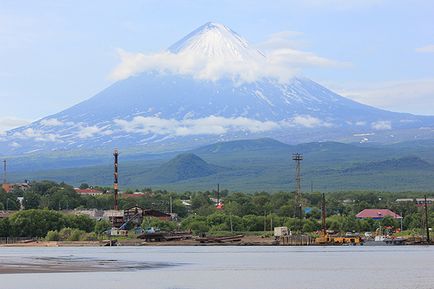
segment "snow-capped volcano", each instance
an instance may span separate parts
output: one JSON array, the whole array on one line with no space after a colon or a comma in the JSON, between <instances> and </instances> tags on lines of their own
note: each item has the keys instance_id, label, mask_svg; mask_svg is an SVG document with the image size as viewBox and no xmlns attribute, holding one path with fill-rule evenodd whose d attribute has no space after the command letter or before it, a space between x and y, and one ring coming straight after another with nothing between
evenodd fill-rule
<instances>
[{"instance_id":1,"label":"snow-capped volcano","mask_svg":"<svg viewBox=\"0 0 434 289\"><path fill-rule=\"evenodd\" d=\"M202 58L215 59L222 61L242 61L249 62L253 61L264 60L265 56L259 51L251 47L247 41L235 32L222 24L211 22L209 22L198 28L168 48L171 53L189 57L190 56Z\"/></svg>"},{"instance_id":2,"label":"snow-capped volcano","mask_svg":"<svg viewBox=\"0 0 434 289\"><path fill-rule=\"evenodd\" d=\"M332 140L343 141L362 141L393 142L418 138L432 138L434 123L434 118L384 111L349 100L306 78L296 76L284 82L272 75L273 67L266 56L252 47L239 35L223 25L215 23L206 23L155 57L140 54L126 61L131 67L141 67L142 72L135 71L135 75L117 82L89 99L61 112L20 128L10 131L4 136L0 136L0 146L2 154L13 154L38 151L113 148L138 148L143 151L179 150L223 140L268 137L291 143Z\"/></svg>"}]
</instances>

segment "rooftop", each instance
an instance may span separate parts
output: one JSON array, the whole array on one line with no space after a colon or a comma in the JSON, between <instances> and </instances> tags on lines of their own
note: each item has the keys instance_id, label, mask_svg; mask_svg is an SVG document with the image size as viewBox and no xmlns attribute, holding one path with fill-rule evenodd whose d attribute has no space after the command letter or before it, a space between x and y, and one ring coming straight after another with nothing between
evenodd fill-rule
<instances>
[{"instance_id":1,"label":"rooftop","mask_svg":"<svg viewBox=\"0 0 434 289\"><path fill-rule=\"evenodd\" d=\"M389 216L395 219L401 219L402 217L394 212L388 209L364 209L355 216L358 218L364 218L379 219L383 219L384 217Z\"/></svg>"}]
</instances>

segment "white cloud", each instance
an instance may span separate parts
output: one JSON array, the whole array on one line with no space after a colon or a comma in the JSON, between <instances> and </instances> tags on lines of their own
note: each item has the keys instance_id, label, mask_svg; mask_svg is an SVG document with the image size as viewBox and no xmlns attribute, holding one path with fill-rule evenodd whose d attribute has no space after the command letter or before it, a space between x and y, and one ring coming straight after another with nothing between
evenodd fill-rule
<instances>
[{"instance_id":1,"label":"white cloud","mask_svg":"<svg viewBox=\"0 0 434 289\"><path fill-rule=\"evenodd\" d=\"M52 142L59 141L60 136L55 134L49 133L44 133L46 132L40 130L36 130L32 128L28 128L18 132L15 132L12 136L21 139L32 139L36 141L47 142Z\"/></svg>"},{"instance_id":2,"label":"white cloud","mask_svg":"<svg viewBox=\"0 0 434 289\"><path fill-rule=\"evenodd\" d=\"M293 117L291 120L291 124L295 126L303 126L308 128L321 127L331 127L332 125L331 123L322 121L321 119L308 115L300 115Z\"/></svg>"},{"instance_id":3,"label":"white cloud","mask_svg":"<svg viewBox=\"0 0 434 289\"><path fill-rule=\"evenodd\" d=\"M22 146L20 144L16 142L13 142L9 144L10 147L17 148Z\"/></svg>"},{"instance_id":4,"label":"white cloud","mask_svg":"<svg viewBox=\"0 0 434 289\"><path fill-rule=\"evenodd\" d=\"M80 139L84 139L94 137L98 135L111 135L113 132L110 130L106 130L105 128L101 128L97 126L86 126L80 125L78 128L77 135Z\"/></svg>"},{"instance_id":5,"label":"white cloud","mask_svg":"<svg viewBox=\"0 0 434 289\"><path fill-rule=\"evenodd\" d=\"M273 68L286 67L299 67L299 68L308 66L327 67L331 67L348 66L349 63L340 62L319 56L311 52L306 52L297 50L290 48L279 48L281 49L276 49L271 52L268 57L269 61L269 65ZM273 74L269 75L273 76ZM275 76L279 75L274 75Z\"/></svg>"},{"instance_id":6,"label":"white cloud","mask_svg":"<svg viewBox=\"0 0 434 289\"><path fill-rule=\"evenodd\" d=\"M371 123L371 127L376 130L389 130L393 127L392 126L390 121L376 121L378 122L373 122Z\"/></svg>"},{"instance_id":7,"label":"white cloud","mask_svg":"<svg viewBox=\"0 0 434 289\"><path fill-rule=\"evenodd\" d=\"M185 136L190 135L195 135L210 134L214 135L223 134L232 131L244 130L254 133L268 131L278 127L277 123L269 121L260 121L242 117L231 118L227 118L216 116L212 116L196 119L185 119L181 120L169 119L164 119L157 117L148 117L138 116L129 121L120 119L116 119L114 122L123 130L127 132L139 133L146 134L151 133L163 135Z\"/></svg>"},{"instance_id":8,"label":"white cloud","mask_svg":"<svg viewBox=\"0 0 434 289\"><path fill-rule=\"evenodd\" d=\"M281 31L272 34L268 36L268 38L262 42L257 44L256 47L257 47L261 50L266 51L277 49L284 47L290 47L294 48L302 46L303 42L302 41L297 39L297 37L301 36L304 34L302 32L294 31Z\"/></svg>"},{"instance_id":9,"label":"white cloud","mask_svg":"<svg viewBox=\"0 0 434 289\"><path fill-rule=\"evenodd\" d=\"M49 119L44 119L40 121L41 124L45 126L61 126L65 124L61 121L55 118L47 118Z\"/></svg>"},{"instance_id":10,"label":"white cloud","mask_svg":"<svg viewBox=\"0 0 434 289\"><path fill-rule=\"evenodd\" d=\"M430 79L425 79L383 82L384 83L365 83L349 85L349 87L343 88L339 85L330 84L330 87L342 95L362 103L389 110L403 112L419 114L434 115L434 78Z\"/></svg>"},{"instance_id":11,"label":"white cloud","mask_svg":"<svg viewBox=\"0 0 434 289\"><path fill-rule=\"evenodd\" d=\"M429 44L431 45L428 45L414 49L417 51L415 52L424 53L434 53L434 44Z\"/></svg>"},{"instance_id":12,"label":"white cloud","mask_svg":"<svg viewBox=\"0 0 434 289\"><path fill-rule=\"evenodd\" d=\"M150 54L128 52L122 49L116 49L120 59L120 64L111 72L110 78L114 80L118 80L127 78L145 71L156 71L162 73L171 73L194 76L194 78L214 81L224 77L233 79L238 82L251 82L263 77L269 77L277 79L280 81L286 81L292 77L305 67L340 67L347 66L348 63L340 62L319 56L312 52L307 52L295 49L294 44L288 37L295 34L295 32L284 31L276 34L272 34L263 44L258 45L269 48L265 57L252 58L247 61L236 59L223 59L215 57L211 58L202 55L188 54L177 54L166 51Z\"/></svg>"},{"instance_id":13,"label":"white cloud","mask_svg":"<svg viewBox=\"0 0 434 289\"><path fill-rule=\"evenodd\" d=\"M252 133L259 133L289 127L294 127L301 126L310 128L319 127L331 127L330 123L322 121L320 119L309 116L297 116L292 119L278 122L268 121L261 121L243 117L228 118L217 116L212 116L196 119L185 119L181 120L169 119L164 119L157 117L148 117L138 116L130 120L118 119L114 120L115 124L122 130L130 133L153 134L177 136L202 135L218 135L236 131L244 131Z\"/></svg>"},{"instance_id":14,"label":"white cloud","mask_svg":"<svg viewBox=\"0 0 434 289\"><path fill-rule=\"evenodd\" d=\"M0 120L0 135L4 135L8 130L25 125L29 124L31 122L30 121L13 117L1 117Z\"/></svg>"}]
</instances>

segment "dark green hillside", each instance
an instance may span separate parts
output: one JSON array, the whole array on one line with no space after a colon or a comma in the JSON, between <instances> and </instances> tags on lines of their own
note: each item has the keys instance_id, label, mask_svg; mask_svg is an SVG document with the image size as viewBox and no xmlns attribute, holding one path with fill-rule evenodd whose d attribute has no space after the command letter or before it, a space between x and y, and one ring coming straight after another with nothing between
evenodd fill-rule
<instances>
[{"instance_id":1,"label":"dark green hillside","mask_svg":"<svg viewBox=\"0 0 434 289\"><path fill-rule=\"evenodd\" d=\"M434 170L434 166L418 157L412 156L408 156L410 157L405 157L397 159L392 159L383 161L371 162L362 164L343 170L344 173L367 172L372 171L383 171L404 170L408 171L415 170Z\"/></svg>"},{"instance_id":2,"label":"dark green hillside","mask_svg":"<svg viewBox=\"0 0 434 289\"><path fill-rule=\"evenodd\" d=\"M224 168L209 164L195 154L189 153L179 155L158 167L151 170L143 175L143 181L149 184L163 184L170 183L197 178L206 177L222 170Z\"/></svg>"},{"instance_id":3,"label":"dark green hillside","mask_svg":"<svg viewBox=\"0 0 434 289\"><path fill-rule=\"evenodd\" d=\"M258 139L215 143L181 154L174 153L150 156L138 153L121 152L119 170L121 188L138 188L149 187L167 189L178 191L189 190L209 190L218 183L232 191L289 191L294 189L294 163L291 155L296 152L302 153L304 157L302 164L302 187L304 191L316 190L325 191L365 190L404 191L434 191L434 183L434 142L422 141L389 145L379 145L345 144L333 142L325 142L309 143L293 146L270 139ZM79 167L64 169L41 169L33 171L10 172L9 177L18 181L26 179L50 179L74 184L87 183L103 185L111 185L113 178L112 157L110 152L106 157L104 166L97 162L94 166ZM26 166L32 166L33 158ZM10 167L14 166L13 160L10 160Z\"/></svg>"}]
</instances>

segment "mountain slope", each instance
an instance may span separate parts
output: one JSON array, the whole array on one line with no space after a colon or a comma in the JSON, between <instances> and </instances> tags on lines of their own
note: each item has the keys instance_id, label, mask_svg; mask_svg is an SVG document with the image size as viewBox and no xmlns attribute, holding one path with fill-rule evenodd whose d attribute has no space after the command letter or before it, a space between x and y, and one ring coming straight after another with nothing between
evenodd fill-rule
<instances>
[{"instance_id":1,"label":"mountain slope","mask_svg":"<svg viewBox=\"0 0 434 289\"><path fill-rule=\"evenodd\" d=\"M404 171L419 170L429 170L434 171L434 166L418 157L414 156L409 156L396 159L391 159L380 161L363 163L347 169L342 171L347 174L352 174L358 172L365 172L363 173L372 172L380 172L398 170Z\"/></svg>"},{"instance_id":2,"label":"mountain slope","mask_svg":"<svg viewBox=\"0 0 434 289\"><path fill-rule=\"evenodd\" d=\"M196 155L189 153L179 155L158 167L153 169L142 176L144 180L147 184L161 184L172 183L180 181L209 176L222 170L223 168L209 164Z\"/></svg>"},{"instance_id":3,"label":"mountain slope","mask_svg":"<svg viewBox=\"0 0 434 289\"><path fill-rule=\"evenodd\" d=\"M367 142L397 142L403 140L431 138L434 125L434 117L388 112L349 100L306 78L296 77L284 82L271 77L263 77L247 80L243 80L233 74L245 75L256 64L267 61L267 56L250 46L247 41L224 25L213 23L207 23L180 40L163 53L169 59L176 58L176 63L185 61L187 66L174 72L168 69L147 71L117 82L93 97L61 112L20 128L10 131L4 136L0 136L0 153L4 155L42 152L80 150L85 151L117 148L124 149L134 149L141 152L176 151L188 149L215 142L241 139L270 137L291 144L319 141ZM215 73L220 73L220 77L215 78Z\"/></svg>"},{"instance_id":4,"label":"mountain slope","mask_svg":"<svg viewBox=\"0 0 434 289\"><path fill-rule=\"evenodd\" d=\"M295 186L294 181L294 162L291 158L293 152L300 152L305 156L302 165L302 186L304 191L310 191L312 186L315 191L368 190L401 191L432 191L434 187L434 158L432 152L434 148L434 142L412 142L393 145L377 145L363 146L333 142L300 144L295 146L287 145L271 139L222 142L199 148L170 159L165 155L143 155L135 159L124 154L120 156L119 179L122 189L148 187L179 191L190 190L208 190L218 183L231 191L266 191L293 190ZM9 179L14 181L50 179L78 185L85 183L111 186L113 175L112 159L110 153L104 165L58 169L30 171L22 171L9 174ZM26 165L31 168L36 159ZM15 162L10 162L11 169L15 167Z\"/></svg>"}]
</instances>

